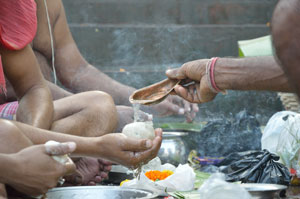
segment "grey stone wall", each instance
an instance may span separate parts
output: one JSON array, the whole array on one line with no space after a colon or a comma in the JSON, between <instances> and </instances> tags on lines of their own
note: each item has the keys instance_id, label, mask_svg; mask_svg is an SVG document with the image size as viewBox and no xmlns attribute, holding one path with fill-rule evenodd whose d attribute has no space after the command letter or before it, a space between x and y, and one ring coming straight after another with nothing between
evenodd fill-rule
<instances>
[{"instance_id":1,"label":"grey stone wall","mask_svg":"<svg viewBox=\"0 0 300 199\"><path fill-rule=\"evenodd\" d=\"M276 4L276 0L84 0L63 0L69 24L75 40L85 58L101 70L122 83L139 88L158 81L165 78L164 72L167 68L176 67L187 61L216 56L225 57L238 55L237 40L251 39L269 34L269 29L267 25L271 18L273 9ZM232 92L225 96L220 95L212 102L200 105L200 111L197 120L201 121L222 116L229 117L244 109L248 110L255 115L263 124L275 112L282 109L281 104L275 92ZM171 117L163 120L184 121L181 117ZM120 72L120 68L125 69L125 72Z\"/></svg>"}]
</instances>

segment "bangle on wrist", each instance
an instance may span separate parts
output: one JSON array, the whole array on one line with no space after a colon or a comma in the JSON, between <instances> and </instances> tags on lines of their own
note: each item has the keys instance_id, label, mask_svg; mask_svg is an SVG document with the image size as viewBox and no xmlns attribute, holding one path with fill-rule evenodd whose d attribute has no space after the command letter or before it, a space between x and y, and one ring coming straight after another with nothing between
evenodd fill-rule
<instances>
[{"instance_id":1,"label":"bangle on wrist","mask_svg":"<svg viewBox=\"0 0 300 199\"><path fill-rule=\"evenodd\" d=\"M212 58L207 62L206 67L206 72L208 83L208 85L212 92L217 93L222 92L220 93L225 94L227 93L226 90L223 90L219 89L217 85L216 84L214 75L214 71L216 63L219 58L218 57L214 57Z\"/></svg>"}]
</instances>

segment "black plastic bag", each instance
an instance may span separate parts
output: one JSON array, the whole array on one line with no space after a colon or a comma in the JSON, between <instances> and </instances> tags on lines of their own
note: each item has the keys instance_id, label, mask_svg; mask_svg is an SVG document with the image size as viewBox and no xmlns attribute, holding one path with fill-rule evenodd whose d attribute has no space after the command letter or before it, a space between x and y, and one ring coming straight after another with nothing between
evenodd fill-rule
<instances>
[{"instance_id":1,"label":"black plastic bag","mask_svg":"<svg viewBox=\"0 0 300 199\"><path fill-rule=\"evenodd\" d=\"M289 185L291 177L288 168L282 164L278 162L279 156L273 154L266 150L262 151L252 151L232 154L226 157L219 165L220 166L228 163L230 164L226 166L220 167L220 172L226 174L226 181L232 182L239 181L243 183L267 183L276 184ZM241 160L235 161L239 156Z\"/></svg>"}]
</instances>

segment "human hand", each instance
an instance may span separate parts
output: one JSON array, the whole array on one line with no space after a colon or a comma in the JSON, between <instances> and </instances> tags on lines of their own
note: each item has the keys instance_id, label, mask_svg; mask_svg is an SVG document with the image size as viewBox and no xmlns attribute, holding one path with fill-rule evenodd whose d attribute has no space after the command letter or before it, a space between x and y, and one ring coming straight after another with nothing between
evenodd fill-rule
<instances>
[{"instance_id":1,"label":"human hand","mask_svg":"<svg viewBox=\"0 0 300 199\"><path fill-rule=\"evenodd\" d=\"M172 95L174 96L169 95L166 100L158 104L153 106L153 109L161 116L180 115L185 115L187 123L188 122L192 122L193 120L196 116L196 114L199 110L198 105L196 104L191 103L177 96Z\"/></svg>"},{"instance_id":2,"label":"human hand","mask_svg":"<svg viewBox=\"0 0 300 199\"><path fill-rule=\"evenodd\" d=\"M141 139L136 139L130 138L125 135L121 133L108 134L103 136L98 139L100 139L98 144L101 148L101 157L106 159L115 163L121 164L127 167L133 168L137 168L141 164L145 164L152 159L157 156L159 150L161 145L162 139L162 129L156 129L155 132L156 136L153 140Z\"/></svg>"},{"instance_id":3,"label":"human hand","mask_svg":"<svg viewBox=\"0 0 300 199\"><path fill-rule=\"evenodd\" d=\"M166 71L166 75L171 79L175 79L182 80L186 83L195 82L185 87L180 85L177 85L174 89L176 94L179 96L192 103L199 103L208 102L214 99L216 95L216 93L212 92L213 91L209 88L208 81L206 74L206 65L209 60L207 59L201 59L199 60L192 61L184 64L179 68L175 69L170 69Z\"/></svg>"},{"instance_id":4,"label":"human hand","mask_svg":"<svg viewBox=\"0 0 300 199\"><path fill-rule=\"evenodd\" d=\"M68 142L66 143L61 143L47 147L44 145L39 145L33 146L26 148L15 154L11 155L14 166L8 174L7 179L7 184L14 188L16 190L22 193L32 196L36 196L41 195L47 192L47 190L56 186L60 177L75 171L75 165L72 163L61 164L52 158L51 155L62 155L66 154L71 153L75 150L76 144L72 142Z\"/></svg>"},{"instance_id":5,"label":"human hand","mask_svg":"<svg viewBox=\"0 0 300 199\"><path fill-rule=\"evenodd\" d=\"M130 123L133 123L134 121L134 111L132 107L126 106L116 106L118 115L118 126L116 132L121 132L124 126ZM152 119L151 115L148 114L144 112L139 110L139 117L140 117L142 121L151 121Z\"/></svg>"}]
</instances>

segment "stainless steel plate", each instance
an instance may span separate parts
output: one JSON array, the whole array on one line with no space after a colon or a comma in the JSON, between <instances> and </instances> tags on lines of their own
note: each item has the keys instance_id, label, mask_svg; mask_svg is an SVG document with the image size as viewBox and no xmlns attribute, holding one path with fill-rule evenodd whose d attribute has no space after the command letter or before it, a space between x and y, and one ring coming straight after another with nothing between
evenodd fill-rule
<instances>
[{"instance_id":1,"label":"stainless steel plate","mask_svg":"<svg viewBox=\"0 0 300 199\"><path fill-rule=\"evenodd\" d=\"M251 195L253 199L272 199L276 197L280 192L287 189L287 186L274 184L269 184L251 183L250 183L241 184L241 186L245 188Z\"/></svg>"},{"instance_id":2,"label":"stainless steel plate","mask_svg":"<svg viewBox=\"0 0 300 199\"><path fill-rule=\"evenodd\" d=\"M131 189L127 188L123 188L115 186L82 186L80 187L74 187L56 188L49 190L47 194L47 198L50 199L126 199L132 199L136 198L145 199L157 197L152 192L144 190Z\"/></svg>"}]
</instances>

